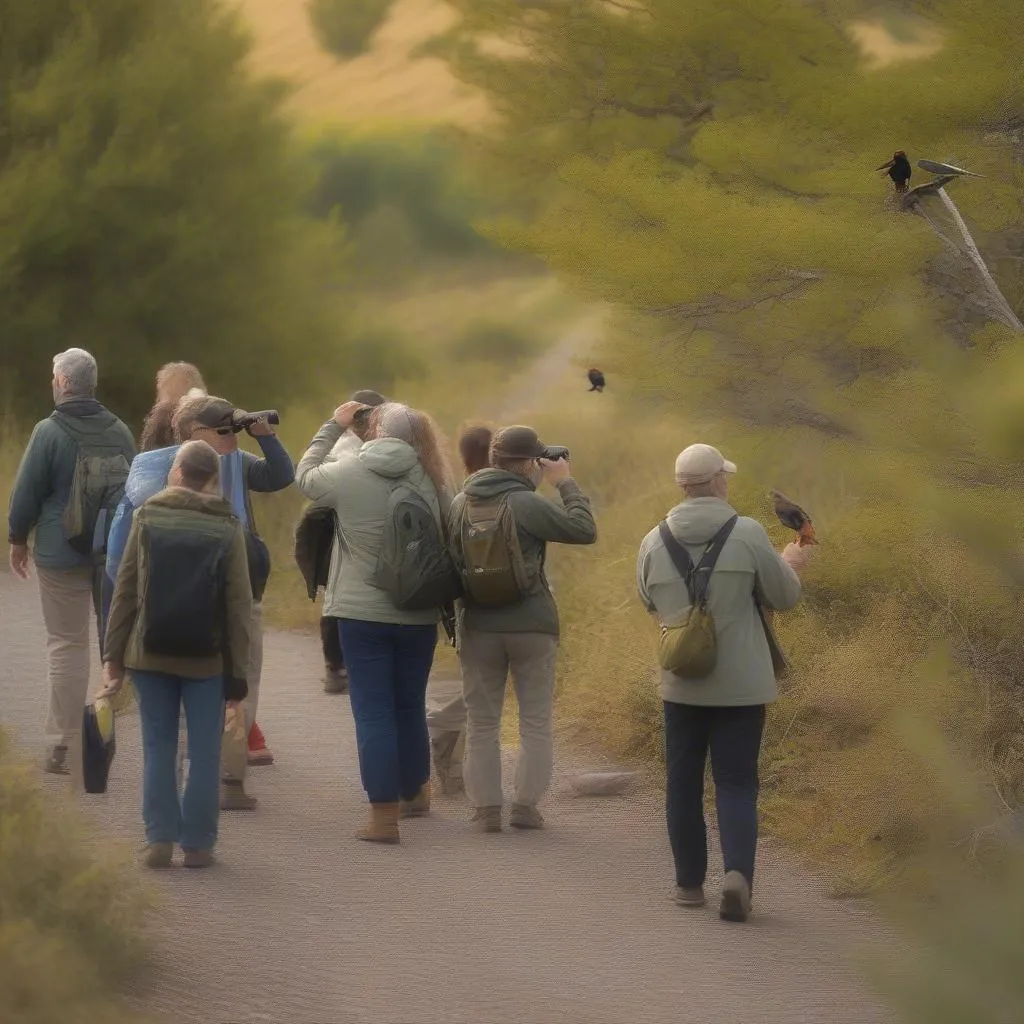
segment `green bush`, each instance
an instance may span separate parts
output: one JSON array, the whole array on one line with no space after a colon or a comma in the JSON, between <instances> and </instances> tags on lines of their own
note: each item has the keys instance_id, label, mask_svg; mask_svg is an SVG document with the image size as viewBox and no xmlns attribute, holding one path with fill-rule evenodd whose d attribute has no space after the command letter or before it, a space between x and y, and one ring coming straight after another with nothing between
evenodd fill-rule
<instances>
[{"instance_id":1,"label":"green bush","mask_svg":"<svg viewBox=\"0 0 1024 1024\"><path fill-rule=\"evenodd\" d=\"M540 342L535 336L510 323L496 320L480 319L470 323L465 327L453 346L451 354L458 360L475 360L491 362L507 367L518 365L536 354L540 347Z\"/></svg>"},{"instance_id":2,"label":"green bush","mask_svg":"<svg viewBox=\"0 0 1024 1024\"><path fill-rule=\"evenodd\" d=\"M0 1020L32 1024L63 1024L90 1020L113 1024L129 1024L140 1021L121 1004L115 993L145 964L138 932L147 903L135 878L124 863L91 846L79 823L63 812L55 810L33 780L30 771L12 757L4 737L0 733Z\"/></svg>"},{"instance_id":3,"label":"green bush","mask_svg":"<svg viewBox=\"0 0 1024 1024\"><path fill-rule=\"evenodd\" d=\"M388 326L373 326L358 330L354 333L346 362L344 378L353 383L353 387L371 388L385 394L394 393L397 382L420 380L427 374L426 361L416 352L411 343L402 333Z\"/></svg>"},{"instance_id":4,"label":"green bush","mask_svg":"<svg viewBox=\"0 0 1024 1024\"><path fill-rule=\"evenodd\" d=\"M386 19L392 5L392 0L311 0L307 5L309 17L320 45L329 52L343 58L355 57L369 50L372 37Z\"/></svg>"}]
</instances>

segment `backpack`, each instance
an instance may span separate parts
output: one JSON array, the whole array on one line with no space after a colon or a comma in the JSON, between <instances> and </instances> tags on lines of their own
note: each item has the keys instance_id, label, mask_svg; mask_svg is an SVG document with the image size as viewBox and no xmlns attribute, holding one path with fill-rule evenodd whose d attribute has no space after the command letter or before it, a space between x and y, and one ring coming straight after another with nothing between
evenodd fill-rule
<instances>
[{"instance_id":1,"label":"backpack","mask_svg":"<svg viewBox=\"0 0 1024 1024\"><path fill-rule=\"evenodd\" d=\"M441 608L455 600L461 593L460 581L448 550L444 532L428 502L413 487L401 482L391 492L378 560L370 582L386 592L398 610L421 611Z\"/></svg>"},{"instance_id":2,"label":"backpack","mask_svg":"<svg viewBox=\"0 0 1024 1024\"><path fill-rule=\"evenodd\" d=\"M109 426L100 434L86 433L75 427L72 419L56 411L50 417L76 446L76 461L68 501L63 514L63 528L68 545L79 555L101 558L105 556L109 530L116 510L123 496L131 462L124 452L124 439L117 419L111 413Z\"/></svg>"},{"instance_id":3,"label":"backpack","mask_svg":"<svg viewBox=\"0 0 1024 1024\"><path fill-rule=\"evenodd\" d=\"M738 518L733 515L712 538L696 567L682 545L678 542L664 520L659 525L659 534L674 565L686 584L691 604L683 624L670 627L662 625L659 640L659 660L662 668L685 678L700 679L709 676L717 664L717 641L714 621L708 606L708 592L710 577L719 556Z\"/></svg>"},{"instance_id":4,"label":"backpack","mask_svg":"<svg viewBox=\"0 0 1024 1024\"><path fill-rule=\"evenodd\" d=\"M461 573L465 591L474 603L488 607L498 607L519 603L529 591L530 579L521 548L513 512L507 494L495 499L481 499L465 495L458 531L461 551Z\"/></svg>"}]
</instances>

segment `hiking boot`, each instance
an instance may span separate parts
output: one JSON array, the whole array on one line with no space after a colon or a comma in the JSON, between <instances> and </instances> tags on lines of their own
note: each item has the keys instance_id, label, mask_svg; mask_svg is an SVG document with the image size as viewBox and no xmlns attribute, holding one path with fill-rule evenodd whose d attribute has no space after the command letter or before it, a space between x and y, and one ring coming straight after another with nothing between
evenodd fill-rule
<instances>
[{"instance_id":1,"label":"hiking boot","mask_svg":"<svg viewBox=\"0 0 1024 1024\"><path fill-rule=\"evenodd\" d=\"M67 746L55 745L51 750L46 760L44 767L45 772L52 774L64 775L68 775L70 771L67 761Z\"/></svg>"},{"instance_id":2,"label":"hiking boot","mask_svg":"<svg viewBox=\"0 0 1024 1024\"><path fill-rule=\"evenodd\" d=\"M421 788L418 794L410 801L400 800L400 818L408 818L423 817L429 814L431 799L431 790L429 780Z\"/></svg>"},{"instance_id":3,"label":"hiking boot","mask_svg":"<svg viewBox=\"0 0 1024 1024\"><path fill-rule=\"evenodd\" d=\"M221 782L220 801L220 811L250 811L255 809L258 803L256 798L245 793L242 782L234 780L225 780Z\"/></svg>"},{"instance_id":4,"label":"hiking boot","mask_svg":"<svg viewBox=\"0 0 1024 1024\"><path fill-rule=\"evenodd\" d=\"M543 817L534 805L518 804L513 804L510 816L510 824L513 828L525 830L536 830L545 828L545 822Z\"/></svg>"},{"instance_id":5,"label":"hiking boot","mask_svg":"<svg viewBox=\"0 0 1024 1024\"><path fill-rule=\"evenodd\" d=\"M172 866L174 844L167 842L156 842L145 845L142 850L141 862L145 867L155 869L166 869Z\"/></svg>"},{"instance_id":6,"label":"hiking boot","mask_svg":"<svg viewBox=\"0 0 1024 1024\"><path fill-rule=\"evenodd\" d=\"M751 910L751 893L750 886L743 874L737 871L730 871L725 875L719 913L722 920L737 922L746 922Z\"/></svg>"},{"instance_id":7,"label":"hiking boot","mask_svg":"<svg viewBox=\"0 0 1024 1024\"><path fill-rule=\"evenodd\" d=\"M471 822L475 831L482 833L500 833L502 829L502 806L487 806L475 809Z\"/></svg>"},{"instance_id":8,"label":"hiking boot","mask_svg":"<svg viewBox=\"0 0 1024 1024\"><path fill-rule=\"evenodd\" d=\"M462 775L462 753L464 749L464 735L461 731L445 733L431 739L432 760L441 793L447 795L464 791Z\"/></svg>"},{"instance_id":9,"label":"hiking boot","mask_svg":"<svg viewBox=\"0 0 1024 1024\"><path fill-rule=\"evenodd\" d=\"M677 885L674 890L673 899L676 904L680 906L694 908L704 907L706 901L703 887L686 887Z\"/></svg>"},{"instance_id":10,"label":"hiking boot","mask_svg":"<svg viewBox=\"0 0 1024 1024\"><path fill-rule=\"evenodd\" d=\"M214 862L214 857L212 849L193 849L183 848L184 857L182 865L186 868L197 869L211 866Z\"/></svg>"},{"instance_id":11,"label":"hiking boot","mask_svg":"<svg viewBox=\"0 0 1024 1024\"><path fill-rule=\"evenodd\" d=\"M345 668L335 669L327 668L325 672L323 687L324 692L328 694L344 694L349 692L348 672Z\"/></svg>"},{"instance_id":12,"label":"hiking boot","mask_svg":"<svg viewBox=\"0 0 1024 1024\"><path fill-rule=\"evenodd\" d=\"M389 844L396 844L400 842L399 823L399 815L400 807L399 803L378 803L370 805L368 822L363 828L357 831L356 836L361 841Z\"/></svg>"},{"instance_id":13,"label":"hiking boot","mask_svg":"<svg viewBox=\"0 0 1024 1024\"><path fill-rule=\"evenodd\" d=\"M247 762L249 766L268 766L274 764L274 755L265 746L259 749L248 751Z\"/></svg>"}]
</instances>

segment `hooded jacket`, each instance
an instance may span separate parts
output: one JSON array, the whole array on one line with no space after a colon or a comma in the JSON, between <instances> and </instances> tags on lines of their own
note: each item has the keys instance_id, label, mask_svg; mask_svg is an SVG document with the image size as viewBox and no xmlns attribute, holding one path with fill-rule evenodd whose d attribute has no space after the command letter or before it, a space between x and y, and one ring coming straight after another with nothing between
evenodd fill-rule
<instances>
[{"instance_id":1,"label":"hooded jacket","mask_svg":"<svg viewBox=\"0 0 1024 1024\"><path fill-rule=\"evenodd\" d=\"M709 582L708 605L715 624L718 655L716 669L704 679L688 680L662 669L660 694L665 701L704 706L739 706L764 704L776 699L778 692L768 642L754 602L755 593L764 608L779 610L791 609L801 598L802 587L795 572L774 549L764 528L755 519L739 517L717 560ZM640 548L637 566L638 589L645 607L667 625L679 625L691 606L688 592L655 527L645 538ZM726 501L711 497L690 498L671 510L667 518L670 530L696 564L717 532L736 512Z\"/></svg>"},{"instance_id":2,"label":"hooded jacket","mask_svg":"<svg viewBox=\"0 0 1024 1024\"><path fill-rule=\"evenodd\" d=\"M184 488L170 487L151 498L134 515L131 530L119 567L105 634L104 659L134 669L201 679L224 675L226 698L242 700L247 694L246 678L249 666L252 601L243 528L228 502L220 496L198 493ZM183 547L183 564L188 564L191 548L197 537L206 537L211 545L228 545L222 594L215 603L223 608L222 620L213 626L222 639L223 654L209 658L179 657L147 653L142 637L150 579L145 532L148 525L163 527L164 537L178 532L189 539L189 547Z\"/></svg>"},{"instance_id":3,"label":"hooded jacket","mask_svg":"<svg viewBox=\"0 0 1024 1024\"><path fill-rule=\"evenodd\" d=\"M11 495L9 509L9 543L27 544L30 533L35 530L33 558L37 566L47 569L68 569L91 566L91 559L74 551L67 543L63 523L63 514L69 498L78 456L77 445L51 417L36 424L25 450ZM129 463L134 459L136 449L130 430L94 398L61 400L56 407L59 413L74 420L76 430L98 436L110 432L121 437L122 452Z\"/></svg>"},{"instance_id":4,"label":"hooded jacket","mask_svg":"<svg viewBox=\"0 0 1024 1024\"><path fill-rule=\"evenodd\" d=\"M400 481L413 487L433 509L440 527L450 498L439 494L412 446L397 438L381 438L363 443L358 448L343 446L329 459L343 432L332 420L321 428L297 467L296 484L305 497L317 505L334 509L338 518L338 538L336 554L332 561L322 614L326 616L400 625L431 625L440 621L437 610L411 611L397 610L387 593L370 582L376 567L385 528L390 494Z\"/></svg>"},{"instance_id":5,"label":"hooded jacket","mask_svg":"<svg viewBox=\"0 0 1024 1024\"><path fill-rule=\"evenodd\" d=\"M467 498L493 499L506 494L515 520L522 553L532 585L528 594L516 604L494 608L475 605L469 595L465 595L462 625L465 630L484 632L532 632L559 635L559 617L545 572L546 549L548 542L587 545L596 543L597 531L589 500L574 480L568 479L558 484L561 506L538 494L534 485L521 475L497 468L486 468L466 479L462 492L454 500L449 517L449 535L454 546L459 543L462 509Z\"/></svg>"}]
</instances>

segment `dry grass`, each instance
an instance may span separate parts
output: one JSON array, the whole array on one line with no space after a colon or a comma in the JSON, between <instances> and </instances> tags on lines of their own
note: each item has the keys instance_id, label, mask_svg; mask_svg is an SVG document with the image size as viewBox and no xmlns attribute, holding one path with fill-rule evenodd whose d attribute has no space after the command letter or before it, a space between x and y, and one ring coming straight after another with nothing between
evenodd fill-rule
<instances>
[{"instance_id":1,"label":"dry grass","mask_svg":"<svg viewBox=\"0 0 1024 1024\"><path fill-rule=\"evenodd\" d=\"M398 0L388 20L375 37L371 51L350 61L340 61L320 49L309 22L304 0L241 0L239 7L252 26L255 38L254 67L260 72L288 78L297 87L291 101L294 109L305 117L346 121L366 119L448 121L471 125L479 123L487 112L483 99L454 79L443 62L434 58L411 58L411 53L417 46L451 25L452 12L439 0Z\"/></svg>"}]
</instances>

